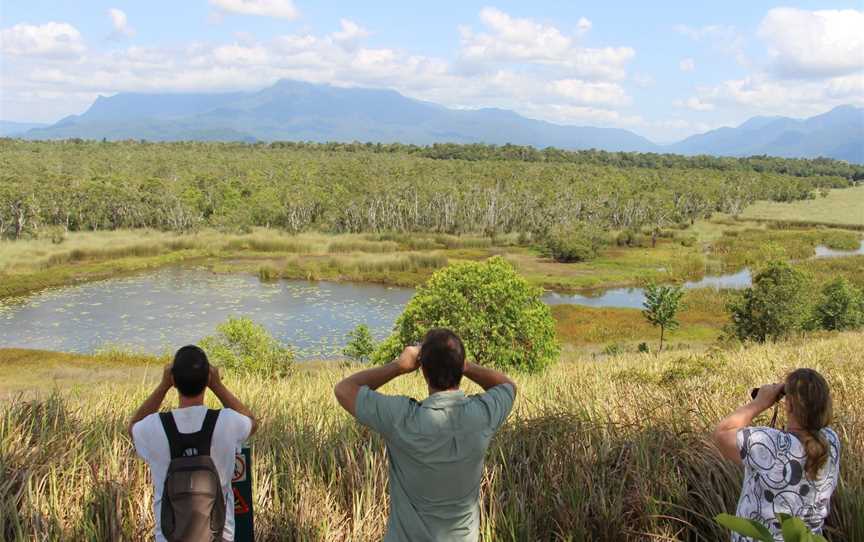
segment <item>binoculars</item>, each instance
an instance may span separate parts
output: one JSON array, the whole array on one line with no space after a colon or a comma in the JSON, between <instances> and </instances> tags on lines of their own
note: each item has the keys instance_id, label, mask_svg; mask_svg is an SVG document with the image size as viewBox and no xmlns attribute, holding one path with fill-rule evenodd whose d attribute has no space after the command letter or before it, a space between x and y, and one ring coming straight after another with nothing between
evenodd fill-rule
<instances>
[{"instance_id":1,"label":"binoculars","mask_svg":"<svg viewBox=\"0 0 864 542\"><path fill-rule=\"evenodd\" d=\"M757 397L758 392L760 388L753 388L751 391L751 398L754 399ZM778 401L784 397L785 395L785 386L780 392L777 397Z\"/></svg>"}]
</instances>

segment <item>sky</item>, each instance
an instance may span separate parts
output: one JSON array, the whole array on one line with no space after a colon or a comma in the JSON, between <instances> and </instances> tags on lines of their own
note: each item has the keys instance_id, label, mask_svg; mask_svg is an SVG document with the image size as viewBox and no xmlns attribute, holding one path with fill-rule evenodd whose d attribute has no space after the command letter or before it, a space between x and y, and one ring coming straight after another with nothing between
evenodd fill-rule
<instances>
[{"instance_id":1,"label":"sky","mask_svg":"<svg viewBox=\"0 0 864 542\"><path fill-rule=\"evenodd\" d=\"M301 0L2 0L0 7L0 120L49 123L85 111L97 96L126 92L211 92L261 89L283 78L345 86L392 88L410 97L458 108L500 107L553 123L626 128L657 142L669 142L722 126L734 126L755 115L813 116L843 104L864 105L864 1L806 1L775 3L757 0L713 2L673 1L592 2L571 0L410 2Z\"/></svg>"}]
</instances>

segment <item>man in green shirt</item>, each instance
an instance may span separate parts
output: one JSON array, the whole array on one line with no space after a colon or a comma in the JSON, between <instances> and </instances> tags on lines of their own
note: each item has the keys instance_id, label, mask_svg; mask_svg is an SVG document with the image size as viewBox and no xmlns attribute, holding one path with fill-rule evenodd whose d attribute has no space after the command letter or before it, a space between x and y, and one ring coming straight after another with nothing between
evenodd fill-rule
<instances>
[{"instance_id":1,"label":"man in green shirt","mask_svg":"<svg viewBox=\"0 0 864 542\"><path fill-rule=\"evenodd\" d=\"M390 512L385 542L475 542L479 535L479 491L486 451L492 436L505 420L512 408L516 393L516 384L503 373L466 362L462 341L451 331L444 329L429 330L420 347L409 346L390 364L356 373L338 383L334 390L339 403L361 423L380 433L386 441L389 461L390 487ZM389 396L373 391L396 377L414 372L420 367L428 386L429 396L421 402L405 396ZM469 397L459 389L462 376L469 378L486 391Z\"/></svg>"}]
</instances>

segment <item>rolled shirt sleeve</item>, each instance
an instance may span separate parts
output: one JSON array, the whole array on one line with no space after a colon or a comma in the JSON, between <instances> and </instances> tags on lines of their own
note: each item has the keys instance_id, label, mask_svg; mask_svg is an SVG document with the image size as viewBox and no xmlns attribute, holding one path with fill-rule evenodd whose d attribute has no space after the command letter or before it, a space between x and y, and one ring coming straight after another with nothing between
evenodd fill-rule
<instances>
[{"instance_id":1,"label":"rolled shirt sleeve","mask_svg":"<svg viewBox=\"0 0 864 542\"><path fill-rule=\"evenodd\" d=\"M411 400L404 396L390 396L379 393L366 386L362 386L359 391L355 403L355 416L359 422L384 435L389 434L396 423L407 410Z\"/></svg>"}]
</instances>

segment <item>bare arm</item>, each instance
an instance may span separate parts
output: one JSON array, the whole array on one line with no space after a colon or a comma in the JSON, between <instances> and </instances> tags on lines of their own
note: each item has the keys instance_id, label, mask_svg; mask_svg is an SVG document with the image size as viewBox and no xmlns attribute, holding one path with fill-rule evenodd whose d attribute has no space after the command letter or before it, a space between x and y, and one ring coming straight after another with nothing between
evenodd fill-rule
<instances>
[{"instance_id":1,"label":"bare arm","mask_svg":"<svg viewBox=\"0 0 864 542\"><path fill-rule=\"evenodd\" d=\"M385 365L361 371L347 377L338 383L334 389L334 393L340 405L353 416L357 416L355 408L357 395L363 386L368 386L372 391L382 386L396 377L416 371L419 366L419 348L415 346L410 346L405 348L397 360Z\"/></svg>"},{"instance_id":2,"label":"bare arm","mask_svg":"<svg viewBox=\"0 0 864 542\"><path fill-rule=\"evenodd\" d=\"M715 429L712 436L713 440L724 457L740 464L742 461L737 447L736 436L739 429L749 426L754 418L772 406L778 399L779 393L783 388L783 384L771 384L760 387L756 398L749 403L740 407L734 412L719 423Z\"/></svg>"},{"instance_id":3,"label":"bare arm","mask_svg":"<svg viewBox=\"0 0 864 542\"><path fill-rule=\"evenodd\" d=\"M210 376L208 382L208 386L220 401L225 408L229 408L251 419L252 425L250 432L250 436L254 434L257 430L258 424L256 417L248 407L244 404L223 384L217 367L210 365Z\"/></svg>"},{"instance_id":4,"label":"bare arm","mask_svg":"<svg viewBox=\"0 0 864 542\"><path fill-rule=\"evenodd\" d=\"M132 429L135 424L147 416L158 411L167 393L173 386L173 377L171 371L171 364L164 367L161 381L156 388L145 400L134 413L127 426L127 434L132 438Z\"/></svg>"},{"instance_id":5,"label":"bare arm","mask_svg":"<svg viewBox=\"0 0 864 542\"><path fill-rule=\"evenodd\" d=\"M513 388L515 397L517 387L515 382L506 375L498 371L475 364L466 362L463 375L477 384L485 390L487 390L498 385L505 384L510 384Z\"/></svg>"}]
</instances>

